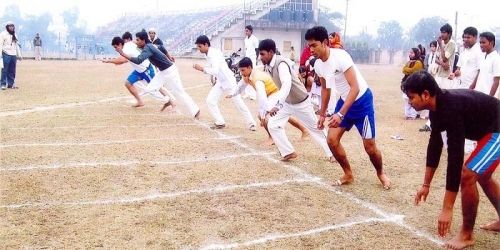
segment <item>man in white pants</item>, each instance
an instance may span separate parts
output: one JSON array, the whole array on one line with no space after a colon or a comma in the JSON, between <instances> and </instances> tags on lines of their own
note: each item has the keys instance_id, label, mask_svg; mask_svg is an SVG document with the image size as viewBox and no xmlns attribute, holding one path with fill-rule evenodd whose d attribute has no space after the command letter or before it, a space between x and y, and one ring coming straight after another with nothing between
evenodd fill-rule
<instances>
[{"instance_id":1,"label":"man in white pants","mask_svg":"<svg viewBox=\"0 0 500 250\"><path fill-rule=\"evenodd\" d=\"M254 35L253 34L253 28L250 24L245 27L245 37L244 41L245 49L245 57L247 57L251 59L253 64L253 68L257 67L256 66L257 58L257 50L259 43L259 42L258 38ZM253 100L257 99L256 98L256 94L255 90L251 87L247 86L245 90L245 92L243 96L244 98L248 97Z\"/></svg>"},{"instance_id":2,"label":"man in white pants","mask_svg":"<svg viewBox=\"0 0 500 250\"><path fill-rule=\"evenodd\" d=\"M193 67L198 70L216 77L217 81L215 85L211 89L207 97L206 102L210 113L215 120L212 129L221 129L225 127L225 121L218 106L218 103L223 93L231 90L236 87L236 79L233 73L229 68L220 50L210 46L210 42L207 36L201 35L196 39L195 43L198 49L205 57L209 65L206 67L198 64L194 64ZM245 120L249 130L254 131L256 130L255 120L254 120L250 111L242 99L240 95L236 95L232 99L235 106L243 116Z\"/></svg>"},{"instance_id":3,"label":"man in white pants","mask_svg":"<svg viewBox=\"0 0 500 250\"><path fill-rule=\"evenodd\" d=\"M200 114L200 109L189 95L185 91L181 81L177 67L157 48L149 42L147 33L143 31L136 33L136 44L142 50L139 56L135 57L131 57L125 54L121 48L116 48L117 52L128 60L136 64L141 64L144 60L149 59L152 64L157 67L159 71L147 86L145 89L148 92L153 92L157 91L166 83L168 83L174 94L178 96L186 105L191 116L198 119Z\"/></svg>"},{"instance_id":4,"label":"man in white pants","mask_svg":"<svg viewBox=\"0 0 500 250\"><path fill-rule=\"evenodd\" d=\"M288 59L276 54L276 45L274 41L270 39L265 39L259 43L258 49L262 62L265 66L265 70L270 73L275 83L280 89L278 93L278 102L269 112L270 117L268 123L268 129L278 149L283 157L283 161L287 161L298 156L287 137L284 128L291 115L295 117L304 124L309 131L314 140L319 144L330 161L333 161L333 155L327 144L325 131L317 128L317 118L314 112L313 105L308 97L308 93L304 86L300 81L297 74L291 70L293 63Z\"/></svg>"},{"instance_id":5,"label":"man in white pants","mask_svg":"<svg viewBox=\"0 0 500 250\"><path fill-rule=\"evenodd\" d=\"M137 102L131 107L141 107L145 105L141 98L136 87L137 83L144 81L147 85L155 75L154 70L149 60L145 60L140 64L135 64L121 56L116 58L108 60L102 60L103 63L111 63L116 65L120 65L129 62L133 69L133 70L128 77L125 83L125 86L130 93L135 98ZM137 56L140 54L136 44L132 40L132 36L129 32L125 32L122 36L122 38L118 37L114 37L111 44L114 48L121 47L124 53L132 57ZM162 111L168 106L170 106L174 100L171 100L172 96L166 97L168 92L163 86L160 90L149 94L161 101L165 102Z\"/></svg>"}]
</instances>

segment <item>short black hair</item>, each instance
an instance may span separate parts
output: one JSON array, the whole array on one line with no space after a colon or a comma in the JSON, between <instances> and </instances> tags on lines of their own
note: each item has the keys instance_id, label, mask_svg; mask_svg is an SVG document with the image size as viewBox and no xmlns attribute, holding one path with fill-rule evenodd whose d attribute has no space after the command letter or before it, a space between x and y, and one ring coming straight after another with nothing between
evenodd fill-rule
<instances>
[{"instance_id":1,"label":"short black hair","mask_svg":"<svg viewBox=\"0 0 500 250\"><path fill-rule=\"evenodd\" d=\"M124 43L123 39L117 36L113 38L111 44L112 46L117 45L121 45L119 44L123 45Z\"/></svg>"},{"instance_id":2,"label":"short black hair","mask_svg":"<svg viewBox=\"0 0 500 250\"><path fill-rule=\"evenodd\" d=\"M195 42L195 44L208 44L209 48L210 46L210 42L209 38L205 35L201 35L198 37L197 38Z\"/></svg>"},{"instance_id":3,"label":"short black hair","mask_svg":"<svg viewBox=\"0 0 500 250\"><path fill-rule=\"evenodd\" d=\"M246 28L244 29L247 29L253 33L253 29L252 25L248 25L244 27Z\"/></svg>"},{"instance_id":4,"label":"short black hair","mask_svg":"<svg viewBox=\"0 0 500 250\"><path fill-rule=\"evenodd\" d=\"M452 34L452 30L453 32L452 26L449 24L447 23L440 28L440 32L445 32L449 34L451 36Z\"/></svg>"},{"instance_id":5,"label":"short black hair","mask_svg":"<svg viewBox=\"0 0 500 250\"><path fill-rule=\"evenodd\" d=\"M148 32L142 31L137 33L136 32L136 37L142 40L145 40L146 43L150 43L148 34L146 33Z\"/></svg>"},{"instance_id":6,"label":"short black hair","mask_svg":"<svg viewBox=\"0 0 500 250\"><path fill-rule=\"evenodd\" d=\"M122 38L123 40L127 39L129 40L133 40L132 34L130 32L126 31L127 32L123 33Z\"/></svg>"},{"instance_id":7,"label":"short black hair","mask_svg":"<svg viewBox=\"0 0 500 250\"><path fill-rule=\"evenodd\" d=\"M483 32L480 34L480 38L484 38L488 40L489 42L493 42L493 46L495 46L495 39L496 39L494 34L491 32Z\"/></svg>"},{"instance_id":8,"label":"short black hair","mask_svg":"<svg viewBox=\"0 0 500 250\"><path fill-rule=\"evenodd\" d=\"M429 46L432 46L437 47L437 41L434 40L430 42Z\"/></svg>"},{"instance_id":9,"label":"short black hair","mask_svg":"<svg viewBox=\"0 0 500 250\"><path fill-rule=\"evenodd\" d=\"M464 34L470 35L474 37L477 37L478 33L478 30L474 27L466 27L468 28L464 29L463 34L466 35Z\"/></svg>"},{"instance_id":10,"label":"short black hair","mask_svg":"<svg viewBox=\"0 0 500 250\"><path fill-rule=\"evenodd\" d=\"M426 89L429 93L431 97L435 96L441 92L441 90L433 76L429 73L424 70L416 72L412 74L401 84L401 89L405 94L414 93L421 95Z\"/></svg>"},{"instance_id":11,"label":"short black hair","mask_svg":"<svg viewBox=\"0 0 500 250\"><path fill-rule=\"evenodd\" d=\"M326 40L328 40L328 33L325 27L321 26L314 26L306 31L305 36L305 40L314 40L322 42Z\"/></svg>"},{"instance_id":12,"label":"short black hair","mask_svg":"<svg viewBox=\"0 0 500 250\"><path fill-rule=\"evenodd\" d=\"M249 67L253 68L253 63L251 59L247 57L242 58L239 62L238 65L240 68L243 67Z\"/></svg>"},{"instance_id":13,"label":"short black hair","mask_svg":"<svg viewBox=\"0 0 500 250\"><path fill-rule=\"evenodd\" d=\"M268 52L273 51L275 54L277 50L275 42L271 39L265 39L259 42L258 50L260 51L263 50Z\"/></svg>"}]
</instances>

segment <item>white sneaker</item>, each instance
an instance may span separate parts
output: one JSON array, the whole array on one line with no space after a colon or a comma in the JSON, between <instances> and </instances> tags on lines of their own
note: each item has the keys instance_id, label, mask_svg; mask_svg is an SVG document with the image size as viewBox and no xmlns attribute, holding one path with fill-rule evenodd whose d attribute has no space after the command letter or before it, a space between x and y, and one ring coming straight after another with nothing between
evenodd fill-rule
<instances>
[{"instance_id":1,"label":"white sneaker","mask_svg":"<svg viewBox=\"0 0 500 250\"><path fill-rule=\"evenodd\" d=\"M6 90L7 87L4 85L2 85L1 89L4 90Z\"/></svg>"}]
</instances>

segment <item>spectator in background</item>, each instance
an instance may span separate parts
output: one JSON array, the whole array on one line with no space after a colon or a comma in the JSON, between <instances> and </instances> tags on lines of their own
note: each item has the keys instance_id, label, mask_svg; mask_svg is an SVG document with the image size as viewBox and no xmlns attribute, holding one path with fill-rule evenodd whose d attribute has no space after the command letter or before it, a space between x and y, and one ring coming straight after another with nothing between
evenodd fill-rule
<instances>
[{"instance_id":1,"label":"spectator in background","mask_svg":"<svg viewBox=\"0 0 500 250\"><path fill-rule=\"evenodd\" d=\"M452 32L452 27L447 23L440 28L441 33L437 40L438 46L438 58L436 62L439 66L435 77L438 84L441 89L450 89L453 85L453 81L448 78L453 70L453 65L455 61L455 56L456 46L455 41L451 40Z\"/></svg>"},{"instance_id":2,"label":"spectator in background","mask_svg":"<svg viewBox=\"0 0 500 250\"><path fill-rule=\"evenodd\" d=\"M295 51L293 46L291 46L290 59L291 61L295 62Z\"/></svg>"},{"instance_id":3,"label":"spectator in background","mask_svg":"<svg viewBox=\"0 0 500 250\"><path fill-rule=\"evenodd\" d=\"M481 62L478 75L470 87L470 88L475 90L495 97L500 98L499 94L500 68L500 57L498 53L495 49L495 35L490 32L484 32L480 34L480 46L482 51L486 54L485 59Z\"/></svg>"},{"instance_id":4,"label":"spectator in background","mask_svg":"<svg viewBox=\"0 0 500 250\"><path fill-rule=\"evenodd\" d=\"M329 44L330 48L338 48L343 49L343 47L340 35L338 32L332 32L329 36Z\"/></svg>"},{"instance_id":5,"label":"spectator in background","mask_svg":"<svg viewBox=\"0 0 500 250\"><path fill-rule=\"evenodd\" d=\"M161 52L165 54L170 61L175 62L175 58L174 58L171 56L170 56L163 43L161 39L157 36L155 28L149 28L148 32L148 36L151 43L157 47Z\"/></svg>"},{"instance_id":6,"label":"spectator in background","mask_svg":"<svg viewBox=\"0 0 500 250\"><path fill-rule=\"evenodd\" d=\"M36 33L36 35L33 41L34 50L35 56L35 60L40 61L41 61L41 57L42 39L40 37L39 33Z\"/></svg>"},{"instance_id":7,"label":"spectator in background","mask_svg":"<svg viewBox=\"0 0 500 250\"><path fill-rule=\"evenodd\" d=\"M0 68L2 68L1 77L1 87L4 91L6 88L15 89L19 88L15 84L16 69L17 59L22 59L21 57L20 48L18 44L18 40L15 33L15 26L13 22L9 21L5 25L6 30L0 33L0 45L1 57L2 61L0 65Z\"/></svg>"},{"instance_id":8,"label":"spectator in background","mask_svg":"<svg viewBox=\"0 0 500 250\"><path fill-rule=\"evenodd\" d=\"M310 58L311 57L311 53L310 49L306 43L302 52L301 57L300 55L300 60L299 65L302 66L307 66L306 63Z\"/></svg>"},{"instance_id":9,"label":"spectator in background","mask_svg":"<svg viewBox=\"0 0 500 250\"><path fill-rule=\"evenodd\" d=\"M413 48L408 52L409 60L404 66L402 70L404 76L402 80L402 84L405 84L404 83L409 76L415 72L419 71L423 69L423 64L422 59L420 55L420 49L416 48ZM415 120L418 114L416 110L409 104L409 100L407 95L403 93L404 105L404 111L405 119L408 120Z\"/></svg>"},{"instance_id":10,"label":"spectator in background","mask_svg":"<svg viewBox=\"0 0 500 250\"><path fill-rule=\"evenodd\" d=\"M420 53L421 61L424 62L425 62L426 52L425 46L424 48L421 44L418 44L417 47L419 49Z\"/></svg>"},{"instance_id":11,"label":"spectator in background","mask_svg":"<svg viewBox=\"0 0 500 250\"><path fill-rule=\"evenodd\" d=\"M437 41L432 41L429 45L431 50L427 57L427 60L425 60L425 70L431 74L433 76L435 76L437 72L438 65L436 64L437 54L436 50L437 48Z\"/></svg>"},{"instance_id":12,"label":"spectator in background","mask_svg":"<svg viewBox=\"0 0 500 250\"><path fill-rule=\"evenodd\" d=\"M257 49L259 45L259 41L257 37L253 34L253 28L250 24L245 27L245 37L244 41L245 49L245 57L247 57L251 59L253 64L253 68L255 68L257 61ZM256 100L256 94L257 94L254 88L247 86L244 93L242 95L243 98L249 98L252 100Z\"/></svg>"}]
</instances>

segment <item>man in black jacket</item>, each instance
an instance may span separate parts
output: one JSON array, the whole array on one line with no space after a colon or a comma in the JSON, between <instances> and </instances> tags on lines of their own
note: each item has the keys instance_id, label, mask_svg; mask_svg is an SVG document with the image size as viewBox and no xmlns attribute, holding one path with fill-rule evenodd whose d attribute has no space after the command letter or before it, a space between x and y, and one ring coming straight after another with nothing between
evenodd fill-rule
<instances>
[{"instance_id":1,"label":"man in black jacket","mask_svg":"<svg viewBox=\"0 0 500 250\"><path fill-rule=\"evenodd\" d=\"M402 90L409 98L410 104L418 111L425 109L430 110L430 118L432 130L427 150L427 158L425 178L422 187L417 193L415 199L416 206L422 200L426 200L434 173L439 164L443 144L441 132L447 131L448 155L448 164L446 178L446 192L444 198L442 211L438 219L438 234L443 237L450 231L451 226L453 206L460 186L461 188L462 209L463 221L460 233L446 243L446 247L454 249L461 249L474 244L473 229L476 218L479 200L479 196L476 184L478 182L497 211L497 215L500 215L500 189L497 181L492 176L500 161L500 100L477 91L460 89L452 90L441 90L432 76L428 72L420 71L411 75L402 86ZM478 141L478 145L464 164L464 145L465 139ZM486 230L500 231L500 219L481 227Z\"/></svg>"}]
</instances>

